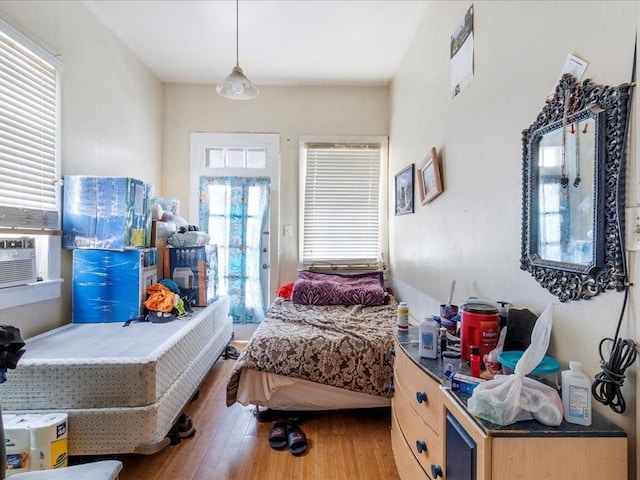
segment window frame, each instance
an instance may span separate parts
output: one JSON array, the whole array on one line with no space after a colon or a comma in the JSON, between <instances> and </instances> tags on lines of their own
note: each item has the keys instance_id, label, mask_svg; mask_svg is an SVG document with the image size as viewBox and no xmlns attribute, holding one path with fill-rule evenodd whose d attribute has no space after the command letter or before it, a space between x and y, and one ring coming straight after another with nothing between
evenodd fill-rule
<instances>
[{"instance_id":1,"label":"window frame","mask_svg":"<svg viewBox=\"0 0 640 480\"><path fill-rule=\"evenodd\" d=\"M387 235L388 231L388 136L345 136L323 135L301 135L299 141L299 238L298 257L301 268L338 270L379 269L383 267L388 253ZM367 143L375 143L380 144L380 159L378 211L378 251L377 260L374 264L361 262L357 259L322 261L311 261L304 258L305 202L307 163L306 144L310 143L360 144Z\"/></svg>"}]
</instances>

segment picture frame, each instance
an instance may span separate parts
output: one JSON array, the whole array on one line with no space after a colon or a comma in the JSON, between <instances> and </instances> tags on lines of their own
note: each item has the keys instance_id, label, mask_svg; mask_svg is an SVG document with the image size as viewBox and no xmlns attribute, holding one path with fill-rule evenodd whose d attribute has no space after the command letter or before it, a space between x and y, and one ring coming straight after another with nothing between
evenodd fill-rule
<instances>
[{"instance_id":1,"label":"picture frame","mask_svg":"<svg viewBox=\"0 0 640 480\"><path fill-rule=\"evenodd\" d=\"M429 203L443 192L443 188L441 174L437 157L437 152L434 146L430 151L421 164L418 173L418 179L421 201L422 206Z\"/></svg>"},{"instance_id":2,"label":"picture frame","mask_svg":"<svg viewBox=\"0 0 640 480\"><path fill-rule=\"evenodd\" d=\"M400 215L414 213L414 181L415 165L412 163L395 175L395 215Z\"/></svg>"}]
</instances>

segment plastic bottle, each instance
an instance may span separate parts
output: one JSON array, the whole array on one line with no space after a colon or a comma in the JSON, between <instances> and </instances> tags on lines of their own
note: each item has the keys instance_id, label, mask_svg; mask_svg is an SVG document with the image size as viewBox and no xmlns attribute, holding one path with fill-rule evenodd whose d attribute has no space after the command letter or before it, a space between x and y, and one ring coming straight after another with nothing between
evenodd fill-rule
<instances>
[{"instance_id":1,"label":"plastic bottle","mask_svg":"<svg viewBox=\"0 0 640 480\"><path fill-rule=\"evenodd\" d=\"M501 330L505 327L507 326L508 315L510 303L503 301L498 301L499 323L499 327Z\"/></svg>"},{"instance_id":2,"label":"plastic bottle","mask_svg":"<svg viewBox=\"0 0 640 480\"><path fill-rule=\"evenodd\" d=\"M562 379L562 398L564 415L564 419L568 422L587 426L591 425L592 419L591 392L591 383L588 377L582 370L582 366L581 362L569 361L569 370L563 371L561 375Z\"/></svg>"},{"instance_id":3,"label":"plastic bottle","mask_svg":"<svg viewBox=\"0 0 640 480\"><path fill-rule=\"evenodd\" d=\"M470 356L471 376L479 378L480 377L481 363L480 355L480 351L478 346L474 345L470 347Z\"/></svg>"},{"instance_id":4,"label":"plastic bottle","mask_svg":"<svg viewBox=\"0 0 640 480\"><path fill-rule=\"evenodd\" d=\"M397 330L404 331L408 330L408 318L409 314L408 305L406 302L399 302L398 306L397 317Z\"/></svg>"},{"instance_id":5,"label":"plastic bottle","mask_svg":"<svg viewBox=\"0 0 640 480\"><path fill-rule=\"evenodd\" d=\"M447 329L444 327L439 327L438 331L439 333L439 344L438 353L441 357L447 350L447 336L446 338Z\"/></svg>"},{"instance_id":6,"label":"plastic bottle","mask_svg":"<svg viewBox=\"0 0 640 480\"><path fill-rule=\"evenodd\" d=\"M435 321L432 316L428 316L419 324L419 345L420 357L433 359L437 358L438 348L438 325Z\"/></svg>"}]
</instances>

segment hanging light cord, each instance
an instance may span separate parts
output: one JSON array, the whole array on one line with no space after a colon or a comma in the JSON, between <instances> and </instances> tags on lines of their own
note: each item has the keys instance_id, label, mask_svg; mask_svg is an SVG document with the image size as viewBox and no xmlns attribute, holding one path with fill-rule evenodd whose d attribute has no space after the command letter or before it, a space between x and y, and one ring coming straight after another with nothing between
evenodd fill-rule
<instances>
[{"instance_id":1,"label":"hanging light cord","mask_svg":"<svg viewBox=\"0 0 640 480\"><path fill-rule=\"evenodd\" d=\"M236 0L236 66L239 66L239 0Z\"/></svg>"},{"instance_id":2,"label":"hanging light cord","mask_svg":"<svg viewBox=\"0 0 640 480\"><path fill-rule=\"evenodd\" d=\"M621 256L623 273L624 291L624 298L614 338L604 338L600 341L599 350L602 371L597 374L592 385L592 394L597 401L608 406L615 412L621 414L625 412L626 404L622 392L626 369L635 362L637 354L636 345L632 339L620 339L619 334L629 294L629 288L626 258L624 250ZM635 79L637 44L637 39L634 51L633 67L627 109L627 126L622 147L623 155L626 155L626 147L632 102L632 93L635 86ZM608 341L612 343L612 350L607 361L603 352L603 344ZM624 239L622 239L622 231L620 210L618 207L618 229L624 248ZM616 203L620 200L620 195L616 194ZM620 189L620 181L616 187ZM619 168L623 167L622 161ZM620 170L617 177L620 178Z\"/></svg>"}]
</instances>

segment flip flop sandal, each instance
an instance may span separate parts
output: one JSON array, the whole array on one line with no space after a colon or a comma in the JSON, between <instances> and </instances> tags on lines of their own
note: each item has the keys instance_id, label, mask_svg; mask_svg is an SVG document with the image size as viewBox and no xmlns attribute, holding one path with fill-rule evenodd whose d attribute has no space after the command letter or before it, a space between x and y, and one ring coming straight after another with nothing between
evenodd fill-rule
<instances>
[{"instance_id":1,"label":"flip flop sandal","mask_svg":"<svg viewBox=\"0 0 640 480\"><path fill-rule=\"evenodd\" d=\"M287 436L287 444L290 452L295 456L300 455L306 451L307 447L307 440L306 436L300 427L294 426L289 429Z\"/></svg>"},{"instance_id":2,"label":"flip flop sandal","mask_svg":"<svg viewBox=\"0 0 640 480\"><path fill-rule=\"evenodd\" d=\"M278 450L283 449L287 444L287 427L286 423L278 422L274 424L274 425L269 434L269 443L272 448Z\"/></svg>"}]
</instances>

